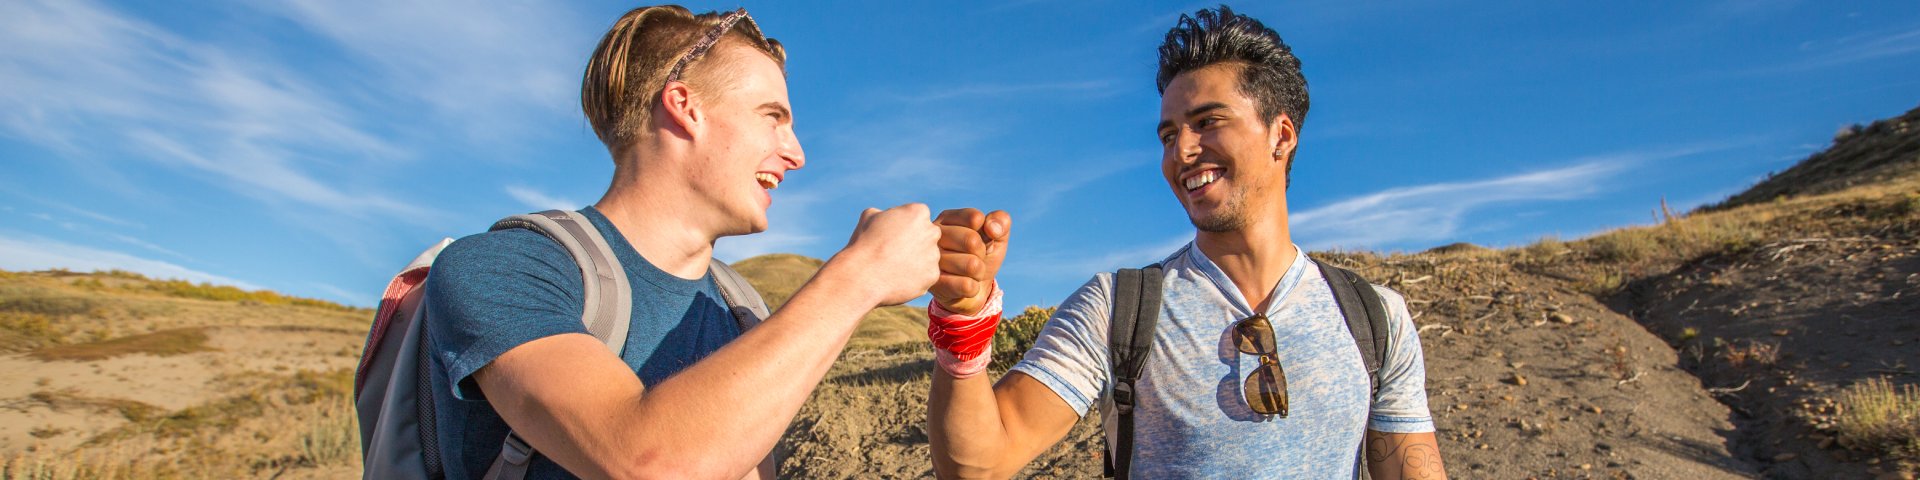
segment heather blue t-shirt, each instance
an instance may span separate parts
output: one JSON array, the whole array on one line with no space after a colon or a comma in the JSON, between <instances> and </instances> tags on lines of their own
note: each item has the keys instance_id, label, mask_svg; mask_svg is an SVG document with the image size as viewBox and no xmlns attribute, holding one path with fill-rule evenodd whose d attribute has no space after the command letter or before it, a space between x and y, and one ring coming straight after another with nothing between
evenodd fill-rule
<instances>
[{"instance_id":1,"label":"heather blue t-shirt","mask_svg":"<svg viewBox=\"0 0 1920 480\"><path fill-rule=\"evenodd\" d=\"M1274 325L1278 358L1286 375L1291 415L1285 418L1257 414L1246 405L1242 382L1261 361L1235 347L1232 326L1255 312L1229 277L1191 243L1164 260L1163 302L1144 372L1137 381L1133 465L1136 478L1355 478L1362 432L1417 433L1434 431L1425 388L1425 367L1418 336L1401 295L1377 285L1387 311L1388 351L1379 396L1370 400L1368 374L1330 288L1311 259L1299 253L1270 295L1273 300L1263 313ZM1102 272L1063 302L1014 370L1041 381L1077 412L1111 407L1108 341L1113 275ZM1116 432L1110 414L1106 425L1109 438Z\"/></svg>"},{"instance_id":2,"label":"heather blue t-shirt","mask_svg":"<svg viewBox=\"0 0 1920 480\"><path fill-rule=\"evenodd\" d=\"M588 333L583 324L584 285L578 265L561 245L532 230L512 229L472 235L452 243L437 258L426 284L428 346L440 454L449 480L481 477L499 452L508 428L470 376L505 352L531 341L558 334ZM693 281L676 277L647 262L605 216L592 207L580 210L609 242L633 286L631 323L622 358L646 385L657 384L735 339L740 333L709 274ZM531 465L529 479L576 478L542 455Z\"/></svg>"}]
</instances>

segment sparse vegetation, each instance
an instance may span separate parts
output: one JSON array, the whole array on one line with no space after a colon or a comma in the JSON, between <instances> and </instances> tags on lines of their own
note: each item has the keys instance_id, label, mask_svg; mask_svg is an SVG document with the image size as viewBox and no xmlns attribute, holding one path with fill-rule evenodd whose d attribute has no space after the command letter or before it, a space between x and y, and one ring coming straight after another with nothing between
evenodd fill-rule
<instances>
[{"instance_id":1,"label":"sparse vegetation","mask_svg":"<svg viewBox=\"0 0 1920 480\"><path fill-rule=\"evenodd\" d=\"M1754 341L1746 341L1743 346L1740 342L1733 342L1723 343L1721 357L1731 368L1760 367L1771 367L1778 361L1779 347L1777 343Z\"/></svg>"},{"instance_id":2,"label":"sparse vegetation","mask_svg":"<svg viewBox=\"0 0 1920 480\"><path fill-rule=\"evenodd\" d=\"M129 422L143 422L153 418L162 410L149 404L132 400L113 398L100 398L84 396L73 390L68 390L34 392L26 397L30 401L57 411L72 409L89 409L114 412Z\"/></svg>"},{"instance_id":3,"label":"sparse vegetation","mask_svg":"<svg viewBox=\"0 0 1920 480\"><path fill-rule=\"evenodd\" d=\"M1885 453L1911 461L1920 460L1920 386L1910 384L1897 387L1885 377L1868 379L1849 387L1838 395L1839 412L1834 416L1833 426L1843 445L1875 452Z\"/></svg>"},{"instance_id":4,"label":"sparse vegetation","mask_svg":"<svg viewBox=\"0 0 1920 480\"><path fill-rule=\"evenodd\" d=\"M298 442L300 457L304 464L314 466L344 463L354 459L359 452L359 433L356 415L350 403L334 401L322 403L307 421L306 430L302 432Z\"/></svg>"},{"instance_id":5,"label":"sparse vegetation","mask_svg":"<svg viewBox=\"0 0 1920 480\"><path fill-rule=\"evenodd\" d=\"M131 354L141 353L159 356L177 355L212 350L206 344L208 339L204 327L194 327L168 330L86 343L48 347L33 352L30 356L42 360L90 361Z\"/></svg>"},{"instance_id":6,"label":"sparse vegetation","mask_svg":"<svg viewBox=\"0 0 1920 480\"><path fill-rule=\"evenodd\" d=\"M360 308L341 305L330 301L287 296L272 291L264 290L250 291L230 286L216 285L204 282L196 284L185 280L150 280L135 287L129 283L126 288L136 288L176 297L233 302L250 302L269 305L290 305L323 308L346 311L365 310Z\"/></svg>"}]
</instances>

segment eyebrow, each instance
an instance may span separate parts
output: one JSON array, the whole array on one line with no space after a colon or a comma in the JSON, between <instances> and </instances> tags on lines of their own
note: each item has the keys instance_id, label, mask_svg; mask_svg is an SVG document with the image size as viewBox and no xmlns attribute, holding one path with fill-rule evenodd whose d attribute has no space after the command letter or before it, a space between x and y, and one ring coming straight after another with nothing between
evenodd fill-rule
<instances>
[{"instance_id":1,"label":"eyebrow","mask_svg":"<svg viewBox=\"0 0 1920 480\"><path fill-rule=\"evenodd\" d=\"M1227 105L1221 102L1210 102L1193 108L1186 112L1183 118L1188 118L1202 114L1212 110L1228 108ZM1157 132L1162 131L1173 126L1174 122L1167 120L1163 120L1157 126L1155 130Z\"/></svg>"},{"instance_id":2,"label":"eyebrow","mask_svg":"<svg viewBox=\"0 0 1920 480\"><path fill-rule=\"evenodd\" d=\"M791 118L792 116L790 109L778 102L768 102L761 105L759 108L763 110L770 109L776 111L784 118Z\"/></svg>"}]
</instances>

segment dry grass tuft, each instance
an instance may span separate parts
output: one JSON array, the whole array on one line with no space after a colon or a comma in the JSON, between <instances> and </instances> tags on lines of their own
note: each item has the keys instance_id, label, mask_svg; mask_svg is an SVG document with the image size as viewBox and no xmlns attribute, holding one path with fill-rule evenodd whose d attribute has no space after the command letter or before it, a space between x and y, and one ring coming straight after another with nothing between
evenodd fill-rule
<instances>
[{"instance_id":1,"label":"dry grass tuft","mask_svg":"<svg viewBox=\"0 0 1920 480\"><path fill-rule=\"evenodd\" d=\"M1777 344L1757 341L1748 341L1743 345L1736 343L1728 343L1723 345L1721 356L1726 362L1728 366L1735 368L1754 367L1770 367L1776 364L1779 356L1779 348Z\"/></svg>"},{"instance_id":2,"label":"dry grass tuft","mask_svg":"<svg viewBox=\"0 0 1920 480\"><path fill-rule=\"evenodd\" d=\"M91 361L138 353L167 356L214 350L205 345L208 340L204 326L166 330L150 333L87 343L49 347L33 352L30 356L41 361Z\"/></svg>"},{"instance_id":3,"label":"dry grass tuft","mask_svg":"<svg viewBox=\"0 0 1920 480\"><path fill-rule=\"evenodd\" d=\"M1897 388L1885 378L1874 378L1856 384L1839 393L1838 400L1841 409L1835 417L1833 426L1843 445L1888 453L1909 459L1920 459L1920 386L1908 384Z\"/></svg>"},{"instance_id":4,"label":"dry grass tuft","mask_svg":"<svg viewBox=\"0 0 1920 480\"><path fill-rule=\"evenodd\" d=\"M298 440L298 444L301 463L311 466L321 466L349 462L360 453L359 436L356 413L350 403L335 401L321 403L310 419L306 419L306 425Z\"/></svg>"}]
</instances>

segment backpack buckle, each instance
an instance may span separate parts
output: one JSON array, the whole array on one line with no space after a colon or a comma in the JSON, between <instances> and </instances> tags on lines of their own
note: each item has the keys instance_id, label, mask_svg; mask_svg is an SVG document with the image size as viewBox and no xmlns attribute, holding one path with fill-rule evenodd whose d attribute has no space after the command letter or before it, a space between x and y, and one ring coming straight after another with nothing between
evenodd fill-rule
<instances>
[{"instance_id":1,"label":"backpack buckle","mask_svg":"<svg viewBox=\"0 0 1920 480\"><path fill-rule=\"evenodd\" d=\"M515 465L523 465L527 463L535 452L534 448L522 440L515 432L509 432L503 444L501 456L507 463Z\"/></svg>"},{"instance_id":2,"label":"backpack buckle","mask_svg":"<svg viewBox=\"0 0 1920 480\"><path fill-rule=\"evenodd\" d=\"M1115 384L1113 391L1113 398L1115 405L1115 412L1121 415L1128 415L1132 413L1134 400L1133 384L1129 382Z\"/></svg>"}]
</instances>

